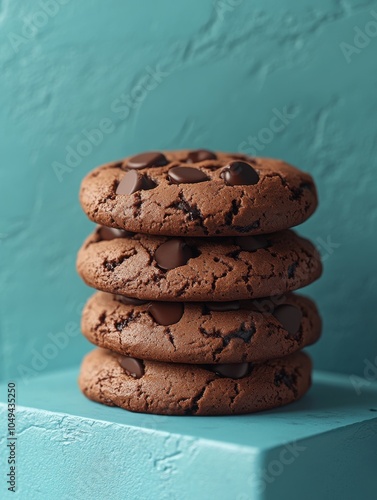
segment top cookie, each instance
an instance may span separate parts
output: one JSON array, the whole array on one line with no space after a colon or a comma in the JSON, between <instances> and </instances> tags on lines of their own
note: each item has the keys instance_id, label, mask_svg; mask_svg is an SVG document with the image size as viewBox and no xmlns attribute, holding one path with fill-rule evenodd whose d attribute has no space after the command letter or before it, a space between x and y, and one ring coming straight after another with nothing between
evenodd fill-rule
<instances>
[{"instance_id":1,"label":"top cookie","mask_svg":"<svg viewBox=\"0 0 377 500\"><path fill-rule=\"evenodd\" d=\"M80 200L84 210L91 220L103 225L141 233L174 236L223 236L254 235L279 231L303 223L314 211L318 204L316 189L311 176L280 160L264 158L252 158L244 155L203 150L182 150L145 153L100 166L85 177L81 185Z\"/></svg>"}]
</instances>

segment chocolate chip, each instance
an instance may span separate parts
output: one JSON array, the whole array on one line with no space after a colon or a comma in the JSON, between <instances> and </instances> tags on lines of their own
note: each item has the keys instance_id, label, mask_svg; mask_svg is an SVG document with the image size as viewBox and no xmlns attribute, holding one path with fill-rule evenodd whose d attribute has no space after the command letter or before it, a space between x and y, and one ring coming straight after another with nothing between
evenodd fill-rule
<instances>
[{"instance_id":1,"label":"chocolate chip","mask_svg":"<svg viewBox=\"0 0 377 500\"><path fill-rule=\"evenodd\" d=\"M127 172L118 185L116 190L116 194L127 195L131 194L141 189L142 189L143 181L142 182L143 177L134 171Z\"/></svg>"},{"instance_id":2,"label":"chocolate chip","mask_svg":"<svg viewBox=\"0 0 377 500\"><path fill-rule=\"evenodd\" d=\"M127 374L135 378L141 378L144 374L144 366L142 361L131 357L121 356L119 356L118 359L119 365L125 370Z\"/></svg>"},{"instance_id":3,"label":"chocolate chip","mask_svg":"<svg viewBox=\"0 0 377 500\"><path fill-rule=\"evenodd\" d=\"M170 181L176 184L185 183L197 183L202 182L208 180L208 178L205 173L200 170L196 168L188 167L182 167L178 166L170 169L168 174Z\"/></svg>"},{"instance_id":4,"label":"chocolate chip","mask_svg":"<svg viewBox=\"0 0 377 500\"><path fill-rule=\"evenodd\" d=\"M111 239L126 237L131 235L133 234L129 232L121 229L118 229L109 227L101 226L98 231L98 234L101 240L113 240Z\"/></svg>"},{"instance_id":5,"label":"chocolate chip","mask_svg":"<svg viewBox=\"0 0 377 500\"><path fill-rule=\"evenodd\" d=\"M154 256L158 266L162 269L167 270L173 269L182 266L186 264L189 259L193 257L193 251L183 240L173 239L169 240L158 247L156 251Z\"/></svg>"},{"instance_id":6,"label":"chocolate chip","mask_svg":"<svg viewBox=\"0 0 377 500\"><path fill-rule=\"evenodd\" d=\"M227 364L207 365L208 369L215 372L218 375L229 378L237 379L245 377L250 371L251 366L250 363L239 363L235 364Z\"/></svg>"},{"instance_id":7,"label":"chocolate chip","mask_svg":"<svg viewBox=\"0 0 377 500\"><path fill-rule=\"evenodd\" d=\"M161 325L166 326L174 324L180 321L184 311L184 306L182 303L164 302L152 302L148 307L148 311L157 323Z\"/></svg>"},{"instance_id":8,"label":"chocolate chip","mask_svg":"<svg viewBox=\"0 0 377 500\"><path fill-rule=\"evenodd\" d=\"M208 150L202 149L200 150L194 150L189 153L186 160L187 163L194 163L201 162L207 160L216 160L217 158L216 154Z\"/></svg>"},{"instance_id":9,"label":"chocolate chip","mask_svg":"<svg viewBox=\"0 0 377 500\"><path fill-rule=\"evenodd\" d=\"M227 165L221 173L221 178L223 178L226 185L234 186L237 185L252 185L256 184L259 180L259 176L255 170L248 163L240 161L235 161Z\"/></svg>"},{"instance_id":10,"label":"chocolate chip","mask_svg":"<svg viewBox=\"0 0 377 500\"><path fill-rule=\"evenodd\" d=\"M240 305L239 301L230 301L228 302L207 302L205 303L205 307L210 311L235 311L240 309Z\"/></svg>"},{"instance_id":11,"label":"chocolate chip","mask_svg":"<svg viewBox=\"0 0 377 500\"><path fill-rule=\"evenodd\" d=\"M166 158L162 153L158 152L147 152L134 156L128 160L127 167L133 169L139 169L155 167L163 166L169 163Z\"/></svg>"},{"instance_id":12,"label":"chocolate chip","mask_svg":"<svg viewBox=\"0 0 377 500\"><path fill-rule=\"evenodd\" d=\"M236 237L235 242L241 249L241 250L253 252L257 251L259 249L264 249L270 246L269 241L265 237L261 236L256 237L250 236L244 236L242 237Z\"/></svg>"},{"instance_id":13,"label":"chocolate chip","mask_svg":"<svg viewBox=\"0 0 377 500\"><path fill-rule=\"evenodd\" d=\"M117 294L116 293L115 298L116 300L126 305L142 305L146 303L147 303L147 301L141 300L134 298L124 296Z\"/></svg>"},{"instance_id":14,"label":"chocolate chip","mask_svg":"<svg viewBox=\"0 0 377 500\"><path fill-rule=\"evenodd\" d=\"M127 172L120 182L116 190L116 194L125 195L129 195L134 193L140 190L148 190L152 189L157 186L150 178L135 171L136 170L132 170Z\"/></svg>"},{"instance_id":15,"label":"chocolate chip","mask_svg":"<svg viewBox=\"0 0 377 500\"><path fill-rule=\"evenodd\" d=\"M285 330L287 330L290 335L295 335L298 331L300 327L302 318L302 311L297 307L293 305L288 304L284 304L279 306L274 309L273 315L282 325Z\"/></svg>"}]
</instances>

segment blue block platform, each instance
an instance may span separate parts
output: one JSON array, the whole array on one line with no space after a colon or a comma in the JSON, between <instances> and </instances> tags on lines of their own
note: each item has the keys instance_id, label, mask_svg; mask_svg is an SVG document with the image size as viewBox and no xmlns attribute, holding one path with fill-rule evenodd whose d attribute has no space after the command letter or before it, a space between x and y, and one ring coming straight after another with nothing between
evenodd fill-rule
<instances>
[{"instance_id":1,"label":"blue block platform","mask_svg":"<svg viewBox=\"0 0 377 500\"><path fill-rule=\"evenodd\" d=\"M0 498L18 498L28 500L95 500L99 499L152 500L260 500L319 500L340 498L344 500L375 498L377 461L377 383L363 384L358 395L349 376L315 372L313 389L301 401L283 408L253 415L229 417L173 417L137 414L87 401L76 386L77 370L66 370L38 377L27 383L18 382L17 433L17 494L8 493L5 484L6 406L3 401L0 406L1 416L1 471ZM0 394L4 402L6 388L3 384Z\"/></svg>"}]
</instances>

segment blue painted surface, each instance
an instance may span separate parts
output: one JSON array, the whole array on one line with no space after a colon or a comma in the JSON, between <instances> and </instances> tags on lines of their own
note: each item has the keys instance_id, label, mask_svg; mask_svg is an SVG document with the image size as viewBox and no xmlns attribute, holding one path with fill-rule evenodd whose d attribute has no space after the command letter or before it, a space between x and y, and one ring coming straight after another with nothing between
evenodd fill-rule
<instances>
[{"instance_id":1,"label":"blue painted surface","mask_svg":"<svg viewBox=\"0 0 377 500\"><path fill-rule=\"evenodd\" d=\"M16 499L43 500L52 498L99 499L104 498L125 499L206 499L210 498L244 500L289 498L281 494L286 491L293 500L342 498L346 500L357 498L370 498L369 493L375 485L375 451L377 447L377 383L369 384L357 392L353 379L347 376L317 372L311 392L300 401L284 408L253 415L232 417L173 417L137 414L91 402L82 397L75 385L77 370L70 370L42 376L27 384L18 381L17 390L23 407L19 408L17 421L19 490ZM4 436L5 406L0 405L2 432ZM5 469L4 454L1 454L1 470ZM0 485L0 494L4 495L4 481ZM344 480L348 476L355 478L350 482ZM5 387L1 386L0 393L4 395Z\"/></svg>"}]
</instances>

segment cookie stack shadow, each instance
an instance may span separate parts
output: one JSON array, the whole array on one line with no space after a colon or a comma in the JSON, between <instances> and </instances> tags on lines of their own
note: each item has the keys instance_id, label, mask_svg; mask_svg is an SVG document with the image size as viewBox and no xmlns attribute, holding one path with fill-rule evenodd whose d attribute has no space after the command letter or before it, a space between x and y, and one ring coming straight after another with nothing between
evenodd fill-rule
<instances>
[{"instance_id":1,"label":"cookie stack shadow","mask_svg":"<svg viewBox=\"0 0 377 500\"><path fill-rule=\"evenodd\" d=\"M85 395L95 401L137 412L177 415L220 415L250 413L278 407L299 399L310 388L312 367L310 358L301 350L319 339L321 332L321 320L313 300L292 292L315 281L322 273L320 258L313 244L289 229L305 221L317 207L316 189L311 176L281 161L205 150L146 153L101 166L87 175L81 186L80 199L84 211L98 226L84 243L78 254L77 269L84 282L98 290L87 302L82 315L82 332L97 348L86 356L82 364L79 385Z\"/></svg>"}]
</instances>

